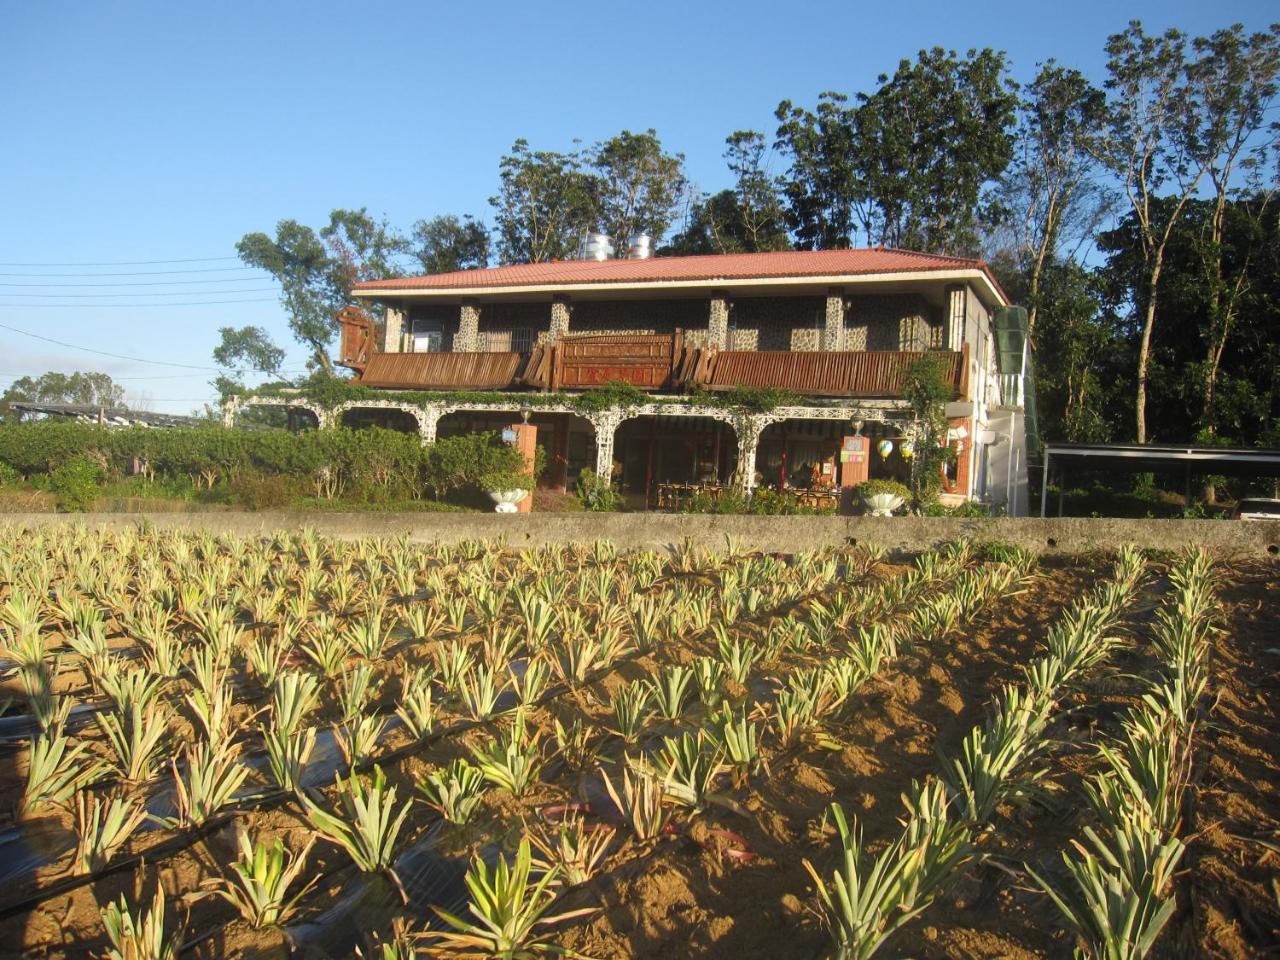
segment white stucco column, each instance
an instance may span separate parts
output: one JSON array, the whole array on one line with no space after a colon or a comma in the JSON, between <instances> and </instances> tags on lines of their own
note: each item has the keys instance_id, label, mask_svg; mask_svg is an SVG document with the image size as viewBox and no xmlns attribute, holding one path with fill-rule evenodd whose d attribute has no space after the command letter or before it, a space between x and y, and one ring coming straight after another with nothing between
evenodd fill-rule
<instances>
[{"instance_id":1,"label":"white stucco column","mask_svg":"<svg viewBox=\"0 0 1280 960\"><path fill-rule=\"evenodd\" d=\"M739 417L735 422L738 444L737 465L738 483L744 492L749 493L755 488L755 465L760 435L771 420L758 414Z\"/></svg>"},{"instance_id":2,"label":"white stucco column","mask_svg":"<svg viewBox=\"0 0 1280 960\"><path fill-rule=\"evenodd\" d=\"M610 479L612 471L615 431L625 417L620 410L611 409L589 415L587 418L592 424L595 435L596 451L596 473L600 478Z\"/></svg>"},{"instance_id":3,"label":"white stucco column","mask_svg":"<svg viewBox=\"0 0 1280 960\"><path fill-rule=\"evenodd\" d=\"M227 428L233 427L236 414L242 402L238 396L229 396L222 404L221 414L223 426Z\"/></svg>"},{"instance_id":4,"label":"white stucco column","mask_svg":"<svg viewBox=\"0 0 1280 960\"><path fill-rule=\"evenodd\" d=\"M437 436L437 430L439 421L444 414L443 408L433 405L425 405L419 408L420 412L418 420L421 439L424 444L434 443Z\"/></svg>"},{"instance_id":5,"label":"white stucco column","mask_svg":"<svg viewBox=\"0 0 1280 960\"><path fill-rule=\"evenodd\" d=\"M953 351L961 351L965 337L965 323L967 311L966 288L961 286L947 288L947 324L944 337L944 343L947 349Z\"/></svg>"}]
</instances>

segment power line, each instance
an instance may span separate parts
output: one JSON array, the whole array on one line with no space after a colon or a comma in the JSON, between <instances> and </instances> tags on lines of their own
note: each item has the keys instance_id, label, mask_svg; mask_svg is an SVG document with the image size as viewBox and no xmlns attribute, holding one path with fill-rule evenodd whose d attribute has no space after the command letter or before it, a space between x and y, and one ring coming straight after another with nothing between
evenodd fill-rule
<instances>
[{"instance_id":1,"label":"power line","mask_svg":"<svg viewBox=\"0 0 1280 960\"><path fill-rule=\"evenodd\" d=\"M226 267L191 269L146 271L114 272L31 273L23 272L0 272L0 276L36 278L52 277L64 278L150 276L161 275L167 275L255 270L260 268L248 266Z\"/></svg>"},{"instance_id":2,"label":"power line","mask_svg":"<svg viewBox=\"0 0 1280 960\"><path fill-rule=\"evenodd\" d=\"M0 262L0 266L25 267L59 267L82 266L108 266L141 265L223 261L239 259L235 256L221 256L210 258L196 258L132 261L91 262L37 263Z\"/></svg>"},{"instance_id":3,"label":"power line","mask_svg":"<svg viewBox=\"0 0 1280 960\"><path fill-rule=\"evenodd\" d=\"M156 292L101 293L71 294L57 292L51 293L19 293L5 292L3 296L13 298L19 297L26 298L51 298L74 299L84 298L88 299L110 297L163 297L200 295L198 291L180 291ZM205 295L229 295L266 292L272 292L277 288L271 287L210 291Z\"/></svg>"},{"instance_id":4,"label":"power line","mask_svg":"<svg viewBox=\"0 0 1280 960\"><path fill-rule=\"evenodd\" d=\"M55 287L60 288L140 287L138 286L217 284L250 282L254 280L268 278L238 277L236 278L222 278L166 281L133 281L102 283L22 283L0 282L0 287L39 288Z\"/></svg>"},{"instance_id":5,"label":"power line","mask_svg":"<svg viewBox=\"0 0 1280 960\"><path fill-rule=\"evenodd\" d=\"M130 304L118 303L0 303L0 307L43 308L74 308L78 307L93 308L142 308L188 306L214 305L236 303L250 303L277 302L275 298L247 298L243 299L215 300L163 303L134 303Z\"/></svg>"},{"instance_id":6,"label":"power line","mask_svg":"<svg viewBox=\"0 0 1280 960\"><path fill-rule=\"evenodd\" d=\"M54 344L62 347L134 362L183 368L196 370L217 371L217 367L194 365L174 362L158 361L114 353L65 342L26 331L0 322L0 328L38 340Z\"/></svg>"},{"instance_id":7,"label":"power line","mask_svg":"<svg viewBox=\"0 0 1280 960\"><path fill-rule=\"evenodd\" d=\"M113 382L194 379L204 376L204 372L196 373L165 375L131 375L119 376L107 374ZM45 371L41 373L30 372L22 374L4 373L0 375L0 379L15 380L26 378L38 378L46 373L59 371ZM274 372L278 375L282 375L305 372L306 367L287 368ZM79 371L83 372L95 372L93 371Z\"/></svg>"}]
</instances>

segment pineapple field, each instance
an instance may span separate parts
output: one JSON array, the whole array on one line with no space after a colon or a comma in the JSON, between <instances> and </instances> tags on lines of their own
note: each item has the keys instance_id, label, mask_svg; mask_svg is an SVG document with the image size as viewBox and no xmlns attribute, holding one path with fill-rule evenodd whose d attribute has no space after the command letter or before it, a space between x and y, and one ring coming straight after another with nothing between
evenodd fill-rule
<instances>
[{"instance_id":1,"label":"pineapple field","mask_svg":"<svg viewBox=\"0 0 1280 960\"><path fill-rule=\"evenodd\" d=\"M1255 956L1280 950L1280 779L1276 563L1216 561L1197 549L1160 557L1132 550L1046 561L1008 545L961 542L903 561L866 546L788 556L680 545L668 552L618 552L606 541L523 550L485 541L425 545L390 539L329 540L304 529L253 539L137 528L105 531L70 525L4 529L0 541L0 880L0 954L26 957L197 958L234 957L1034 957Z\"/></svg>"}]
</instances>

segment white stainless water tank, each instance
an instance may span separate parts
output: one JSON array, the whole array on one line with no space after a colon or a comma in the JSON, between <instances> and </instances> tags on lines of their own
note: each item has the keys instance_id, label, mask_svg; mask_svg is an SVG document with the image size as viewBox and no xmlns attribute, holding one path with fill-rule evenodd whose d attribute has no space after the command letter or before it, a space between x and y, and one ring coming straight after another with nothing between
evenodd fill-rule
<instances>
[{"instance_id":1,"label":"white stainless water tank","mask_svg":"<svg viewBox=\"0 0 1280 960\"><path fill-rule=\"evenodd\" d=\"M647 234L634 234L630 239L627 256L630 259L646 259L652 256L651 237Z\"/></svg>"},{"instance_id":2,"label":"white stainless water tank","mask_svg":"<svg viewBox=\"0 0 1280 960\"><path fill-rule=\"evenodd\" d=\"M585 236L582 247L581 259L588 260L606 260L613 256L614 250L610 237L606 234L600 233L590 233Z\"/></svg>"}]
</instances>

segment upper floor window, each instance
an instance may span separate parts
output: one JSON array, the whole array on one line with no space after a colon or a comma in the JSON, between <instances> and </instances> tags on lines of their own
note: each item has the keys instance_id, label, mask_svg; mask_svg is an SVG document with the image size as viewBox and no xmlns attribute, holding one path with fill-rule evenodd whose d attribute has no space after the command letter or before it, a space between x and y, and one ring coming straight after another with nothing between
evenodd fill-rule
<instances>
[{"instance_id":1,"label":"upper floor window","mask_svg":"<svg viewBox=\"0 0 1280 960\"><path fill-rule=\"evenodd\" d=\"M480 331L477 349L482 352L510 352L527 353L531 351L534 343L534 334L532 328L514 328L505 330Z\"/></svg>"},{"instance_id":2,"label":"upper floor window","mask_svg":"<svg viewBox=\"0 0 1280 960\"><path fill-rule=\"evenodd\" d=\"M412 320L412 351L416 353L443 352L444 347L443 325L440 320L419 317Z\"/></svg>"}]
</instances>

